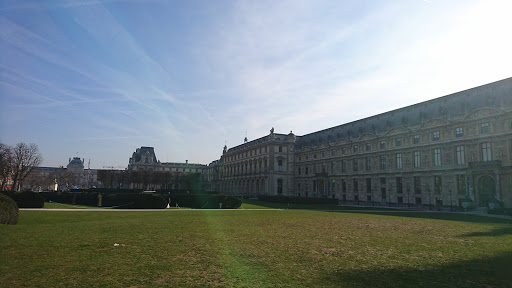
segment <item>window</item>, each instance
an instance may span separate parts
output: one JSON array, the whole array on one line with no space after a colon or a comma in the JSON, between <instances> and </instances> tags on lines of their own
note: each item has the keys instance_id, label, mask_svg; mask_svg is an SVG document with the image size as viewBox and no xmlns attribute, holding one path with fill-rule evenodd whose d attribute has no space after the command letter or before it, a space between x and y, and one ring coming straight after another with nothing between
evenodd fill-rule
<instances>
[{"instance_id":1,"label":"window","mask_svg":"<svg viewBox=\"0 0 512 288\"><path fill-rule=\"evenodd\" d=\"M357 159L353 159L353 171L356 172L358 171L358 161Z\"/></svg>"},{"instance_id":2,"label":"window","mask_svg":"<svg viewBox=\"0 0 512 288\"><path fill-rule=\"evenodd\" d=\"M414 135L413 139L413 143L415 144L419 144L420 140L420 136L418 135Z\"/></svg>"},{"instance_id":3,"label":"window","mask_svg":"<svg viewBox=\"0 0 512 288\"><path fill-rule=\"evenodd\" d=\"M315 163L313 166L313 174L316 174L317 172L317 166Z\"/></svg>"},{"instance_id":4,"label":"window","mask_svg":"<svg viewBox=\"0 0 512 288\"><path fill-rule=\"evenodd\" d=\"M381 141L380 144L380 149L385 149L386 147L386 142L385 141Z\"/></svg>"},{"instance_id":5,"label":"window","mask_svg":"<svg viewBox=\"0 0 512 288\"><path fill-rule=\"evenodd\" d=\"M403 181L402 177L397 177L396 180L396 190L397 194L403 194Z\"/></svg>"},{"instance_id":6,"label":"window","mask_svg":"<svg viewBox=\"0 0 512 288\"><path fill-rule=\"evenodd\" d=\"M283 190L283 181L282 179L278 179L277 184L278 188L277 186L277 192L278 194L282 194Z\"/></svg>"},{"instance_id":7,"label":"window","mask_svg":"<svg viewBox=\"0 0 512 288\"><path fill-rule=\"evenodd\" d=\"M358 151L358 146L356 145L357 146L353 146L353 153L357 153Z\"/></svg>"},{"instance_id":8,"label":"window","mask_svg":"<svg viewBox=\"0 0 512 288\"><path fill-rule=\"evenodd\" d=\"M466 179L465 175L457 175L457 194L460 195L465 195L466 193Z\"/></svg>"},{"instance_id":9,"label":"window","mask_svg":"<svg viewBox=\"0 0 512 288\"><path fill-rule=\"evenodd\" d=\"M482 161L486 162L492 160L491 147L491 146L490 142L486 142L481 144L482 156Z\"/></svg>"},{"instance_id":10,"label":"window","mask_svg":"<svg viewBox=\"0 0 512 288\"><path fill-rule=\"evenodd\" d=\"M419 176L414 176L414 189L416 194L421 194L422 190L421 192L421 177Z\"/></svg>"},{"instance_id":11,"label":"window","mask_svg":"<svg viewBox=\"0 0 512 288\"><path fill-rule=\"evenodd\" d=\"M326 173L326 164L324 163L322 163L322 173Z\"/></svg>"},{"instance_id":12,"label":"window","mask_svg":"<svg viewBox=\"0 0 512 288\"><path fill-rule=\"evenodd\" d=\"M398 169L402 169L402 155L403 154L399 153L397 154L396 155L396 168Z\"/></svg>"},{"instance_id":13,"label":"window","mask_svg":"<svg viewBox=\"0 0 512 288\"><path fill-rule=\"evenodd\" d=\"M366 151L371 151L371 144L370 143L366 143Z\"/></svg>"},{"instance_id":14,"label":"window","mask_svg":"<svg viewBox=\"0 0 512 288\"><path fill-rule=\"evenodd\" d=\"M347 189L347 184L346 186L347 182L346 184L346 179L342 179L342 192L345 193Z\"/></svg>"},{"instance_id":15,"label":"window","mask_svg":"<svg viewBox=\"0 0 512 288\"><path fill-rule=\"evenodd\" d=\"M421 167L421 152L419 151L414 151L414 167L417 168Z\"/></svg>"},{"instance_id":16,"label":"window","mask_svg":"<svg viewBox=\"0 0 512 288\"><path fill-rule=\"evenodd\" d=\"M366 178L366 193L371 193L371 178Z\"/></svg>"},{"instance_id":17,"label":"window","mask_svg":"<svg viewBox=\"0 0 512 288\"><path fill-rule=\"evenodd\" d=\"M438 141L440 138L440 132L438 131L434 131L433 134L433 139L432 137L433 141Z\"/></svg>"},{"instance_id":18,"label":"window","mask_svg":"<svg viewBox=\"0 0 512 288\"><path fill-rule=\"evenodd\" d=\"M400 147L401 145L401 138L396 138L396 147Z\"/></svg>"},{"instance_id":19,"label":"window","mask_svg":"<svg viewBox=\"0 0 512 288\"><path fill-rule=\"evenodd\" d=\"M345 155L346 153L346 147L343 147L342 150L342 155Z\"/></svg>"},{"instance_id":20,"label":"window","mask_svg":"<svg viewBox=\"0 0 512 288\"><path fill-rule=\"evenodd\" d=\"M462 137L463 135L463 128L461 127L457 127L455 132L455 136L458 137Z\"/></svg>"},{"instance_id":21,"label":"window","mask_svg":"<svg viewBox=\"0 0 512 288\"><path fill-rule=\"evenodd\" d=\"M358 193L359 192L359 188L358 181L357 179L353 179L353 181L354 193Z\"/></svg>"},{"instance_id":22,"label":"window","mask_svg":"<svg viewBox=\"0 0 512 288\"><path fill-rule=\"evenodd\" d=\"M279 152L283 152L282 147L283 146L279 146Z\"/></svg>"},{"instance_id":23,"label":"window","mask_svg":"<svg viewBox=\"0 0 512 288\"><path fill-rule=\"evenodd\" d=\"M380 168L381 170L385 170L386 168L386 157L387 156L384 155L380 156Z\"/></svg>"},{"instance_id":24,"label":"window","mask_svg":"<svg viewBox=\"0 0 512 288\"><path fill-rule=\"evenodd\" d=\"M346 160L341 160L341 168L342 172L346 172Z\"/></svg>"},{"instance_id":25,"label":"window","mask_svg":"<svg viewBox=\"0 0 512 288\"><path fill-rule=\"evenodd\" d=\"M465 157L464 150L464 146L457 146L456 149L456 156L457 164L460 165L464 165L465 163Z\"/></svg>"},{"instance_id":26,"label":"window","mask_svg":"<svg viewBox=\"0 0 512 288\"><path fill-rule=\"evenodd\" d=\"M435 148L433 152L434 152L434 166L441 166L441 152L440 148Z\"/></svg>"},{"instance_id":27,"label":"window","mask_svg":"<svg viewBox=\"0 0 512 288\"><path fill-rule=\"evenodd\" d=\"M335 161L331 162L331 173L334 173L335 171L335 162L333 162Z\"/></svg>"},{"instance_id":28,"label":"window","mask_svg":"<svg viewBox=\"0 0 512 288\"><path fill-rule=\"evenodd\" d=\"M325 158L325 151L322 151L322 158Z\"/></svg>"},{"instance_id":29,"label":"window","mask_svg":"<svg viewBox=\"0 0 512 288\"><path fill-rule=\"evenodd\" d=\"M318 158L317 157L316 153L314 153L313 156L314 159Z\"/></svg>"},{"instance_id":30,"label":"window","mask_svg":"<svg viewBox=\"0 0 512 288\"><path fill-rule=\"evenodd\" d=\"M336 150L332 150L331 152L331 156L335 156L336 152Z\"/></svg>"},{"instance_id":31,"label":"window","mask_svg":"<svg viewBox=\"0 0 512 288\"><path fill-rule=\"evenodd\" d=\"M366 157L365 163L365 167L366 171L370 171L371 169L371 157Z\"/></svg>"},{"instance_id":32,"label":"window","mask_svg":"<svg viewBox=\"0 0 512 288\"><path fill-rule=\"evenodd\" d=\"M307 165L305 168L305 175L308 175L308 170L309 170Z\"/></svg>"},{"instance_id":33,"label":"window","mask_svg":"<svg viewBox=\"0 0 512 288\"><path fill-rule=\"evenodd\" d=\"M441 194L442 192L442 180L441 176L434 176L434 192L437 194Z\"/></svg>"},{"instance_id":34,"label":"window","mask_svg":"<svg viewBox=\"0 0 512 288\"><path fill-rule=\"evenodd\" d=\"M301 167L298 167L298 175L301 175Z\"/></svg>"},{"instance_id":35,"label":"window","mask_svg":"<svg viewBox=\"0 0 512 288\"><path fill-rule=\"evenodd\" d=\"M490 129L489 128L489 123L487 122L483 123L481 125L481 134L484 134L489 133Z\"/></svg>"}]
</instances>

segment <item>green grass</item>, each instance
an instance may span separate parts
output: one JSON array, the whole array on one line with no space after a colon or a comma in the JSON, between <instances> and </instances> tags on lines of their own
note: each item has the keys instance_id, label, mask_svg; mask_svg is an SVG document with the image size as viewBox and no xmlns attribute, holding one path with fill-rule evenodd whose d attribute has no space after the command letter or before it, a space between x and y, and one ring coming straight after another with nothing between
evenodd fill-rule
<instances>
[{"instance_id":1,"label":"green grass","mask_svg":"<svg viewBox=\"0 0 512 288\"><path fill-rule=\"evenodd\" d=\"M360 213L280 210L254 211L212 211L182 210L150 212L106 211L93 212L21 211L19 224L14 226L0 225L0 287L433 287L512 287L512 221L472 215L429 213L401 213L397 216Z\"/></svg>"}]
</instances>

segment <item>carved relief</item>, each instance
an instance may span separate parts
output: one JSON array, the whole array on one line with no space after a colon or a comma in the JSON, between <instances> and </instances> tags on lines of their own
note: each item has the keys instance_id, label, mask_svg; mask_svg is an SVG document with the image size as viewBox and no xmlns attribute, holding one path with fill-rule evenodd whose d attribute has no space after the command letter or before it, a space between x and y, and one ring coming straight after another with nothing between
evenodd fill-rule
<instances>
[{"instance_id":1,"label":"carved relief","mask_svg":"<svg viewBox=\"0 0 512 288\"><path fill-rule=\"evenodd\" d=\"M391 129L387 132L384 134L387 136L398 134L411 132L410 131L408 128L401 126L403 127L396 127Z\"/></svg>"},{"instance_id":2,"label":"carved relief","mask_svg":"<svg viewBox=\"0 0 512 288\"><path fill-rule=\"evenodd\" d=\"M336 145L339 145L351 143L351 141L345 138L341 139L336 142Z\"/></svg>"},{"instance_id":3,"label":"carved relief","mask_svg":"<svg viewBox=\"0 0 512 288\"><path fill-rule=\"evenodd\" d=\"M430 128L444 125L449 123L449 121L442 119L432 119L428 121L422 126L423 129L428 128Z\"/></svg>"},{"instance_id":4,"label":"carved relief","mask_svg":"<svg viewBox=\"0 0 512 288\"><path fill-rule=\"evenodd\" d=\"M478 119L490 116L497 115L503 113L501 110L493 108L480 108L482 109L478 109L469 114L465 119L465 120L469 120Z\"/></svg>"},{"instance_id":5,"label":"carved relief","mask_svg":"<svg viewBox=\"0 0 512 288\"><path fill-rule=\"evenodd\" d=\"M361 141L373 139L377 138L376 135L368 133L361 135L358 139L358 141Z\"/></svg>"}]
</instances>

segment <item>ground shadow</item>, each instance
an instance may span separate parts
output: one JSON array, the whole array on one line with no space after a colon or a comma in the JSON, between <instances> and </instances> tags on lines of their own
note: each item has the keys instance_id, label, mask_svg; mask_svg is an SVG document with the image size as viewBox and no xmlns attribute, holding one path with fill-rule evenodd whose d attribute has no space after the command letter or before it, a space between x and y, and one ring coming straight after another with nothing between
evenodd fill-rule
<instances>
[{"instance_id":1,"label":"ground shadow","mask_svg":"<svg viewBox=\"0 0 512 288\"><path fill-rule=\"evenodd\" d=\"M425 211L389 211L384 212L378 211L361 211L358 213L363 213L376 215L405 217L427 219L433 219L453 221L458 221L476 223L512 224L512 219L506 218L501 218L483 215L474 214L456 213L431 212ZM335 213L344 212L346 211L329 211ZM356 209L352 212L358 212Z\"/></svg>"},{"instance_id":2,"label":"ground shadow","mask_svg":"<svg viewBox=\"0 0 512 288\"><path fill-rule=\"evenodd\" d=\"M494 257L458 262L437 267L397 268L383 268L371 270L361 270L337 271L326 275L324 280L330 283L335 287L512 287L512 252L508 252L501 255Z\"/></svg>"}]
</instances>

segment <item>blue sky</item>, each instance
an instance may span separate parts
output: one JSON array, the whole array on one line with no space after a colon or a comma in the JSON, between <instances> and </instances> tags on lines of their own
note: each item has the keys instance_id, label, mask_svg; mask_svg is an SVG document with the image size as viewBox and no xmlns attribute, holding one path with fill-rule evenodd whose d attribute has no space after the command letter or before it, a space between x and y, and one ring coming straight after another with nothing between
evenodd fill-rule
<instances>
[{"instance_id":1,"label":"blue sky","mask_svg":"<svg viewBox=\"0 0 512 288\"><path fill-rule=\"evenodd\" d=\"M511 1L439 1L435 0L379 1L164 1L125 0L113 1L19 1L4 0L0 4L0 141L10 145L20 142L37 143L43 156L45 166L65 166L69 157L91 159L91 168L126 167L130 156L139 146L154 146L158 159L164 162L190 162L207 164L220 157L224 144L231 147L241 144L245 136L250 140L265 136L273 126L276 132L302 135L512 76Z\"/></svg>"}]
</instances>

